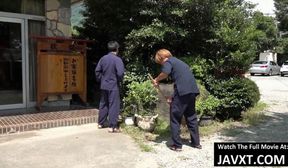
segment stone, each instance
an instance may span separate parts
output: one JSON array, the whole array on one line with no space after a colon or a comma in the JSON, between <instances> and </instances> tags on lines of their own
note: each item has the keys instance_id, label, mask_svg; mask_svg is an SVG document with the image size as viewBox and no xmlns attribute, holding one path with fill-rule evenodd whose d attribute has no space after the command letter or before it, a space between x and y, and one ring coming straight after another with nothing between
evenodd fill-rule
<instances>
[{"instance_id":1,"label":"stone","mask_svg":"<svg viewBox=\"0 0 288 168\"><path fill-rule=\"evenodd\" d=\"M49 11L51 12L47 12L46 14L47 20L48 18L51 22L51 20L57 21L58 19L58 12L56 11Z\"/></svg>"},{"instance_id":2,"label":"stone","mask_svg":"<svg viewBox=\"0 0 288 168\"><path fill-rule=\"evenodd\" d=\"M70 25L66 25L62 23L57 23L57 28L61 33L62 31L63 36L70 37L71 35L71 29Z\"/></svg>"},{"instance_id":3,"label":"stone","mask_svg":"<svg viewBox=\"0 0 288 168\"><path fill-rule=\"evenodd\" d=\"M51 96L48 96L47 100L50 101L54 101L58 100L58 96L54 95L49 95Z\"/></svg>"},{"instance_id":4,"label":"stone","mask_svg":"<svg viewBox=\"0 0 288 168\"><path fill-rule=\"evenodd\" d=\"M53 30L57 29L57 22L55 21L51 21L51 30Z\"/></svg>"},{"instance_id":5,"label":"stone","mask_svg":"<svg viewBox=\"0 0 288 168\"><path fill-rule=\"evenodd\" d=\"M71 14L71 9L69 8L60 8L58 11L58 21L65 24L70 25L71 23L70 24Z\"/></svg>"},{"instance_id":6,"label":"stone","mask_svg":"<svg viewBox=\"0 0 288 168\"><path fill-rule=\"evenodd\" d=\"M46 30L46 35L50 37L54 36L53 32L50 30Z\"/></svg>"},{"instance_id":7,"label":"stone","mask_svg":"<svg viewBox=\"0 0 288 168\"><path fill-rule=\"evenodd\" d=\"M153 132L155 128L157 123L156 122L157 117L158 119L158 114L157 114L154 116L142 116L135 114L136 120L135 118L136 122L136 125L141 129L147 132Z\"/></svg>"},{"instance_id":8,"label":"stone","mask_svg":"<svg viewBox=\"0 0 288 168\"><path fill-rule=\"evenodd\" d=\"M58 10L59 7L60 9L60 2L57 0L46 0L46 9L47 11Z\"/></svg>"},{"instance_id":9,"label":"stone","mask_svg":"<svg viewBox=\"0 0 288 168\"><path fill-rule=\"evenodd\" d=\"M58 30L54 30L52 31L54 35L54 36L61 37L65 37L64 33Z\"/></svg>"},{"instance_id":10,"label":"stone","mask_svg":"<svg viewBox=\"0 0 288 168\"><path fill-rule=\"evenodd\" d=\"M72 94L62 94L61 97L62 100L71 100L72 98Z\"/></svg>"},{"instance_id":11,"label":"stone","mask_svg":"<svg viewBox=\"0 0 288 168\"><path fill-rule=\"evenodd\" d=\"M46 21L46 25L47 29L51 29L51 22L48 18Z\"/></svg>"}]
</instances>

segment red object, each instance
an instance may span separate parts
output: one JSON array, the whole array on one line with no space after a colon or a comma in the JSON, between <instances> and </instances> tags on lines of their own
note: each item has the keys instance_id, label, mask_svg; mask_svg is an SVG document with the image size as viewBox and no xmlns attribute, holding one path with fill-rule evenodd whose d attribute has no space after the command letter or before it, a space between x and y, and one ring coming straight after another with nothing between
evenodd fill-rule
<instances>
[{"instance_id":1,"label":"red object","mask_svg":"<svg viewBox=\"0 0 288 168\"><path fill-rule=\"evenodd\" d=\"M260 66L260 68L267 68L269 66L267 65L263 66Z\"/></svg>"},{"instance_id":2,"label":"red object","mask_svg":"<svg viewBox=\"0 0 288 168\"><path fill-rule=\"evenodd\" d=\"M60 40L71 41L84 42L88 43L92 43L95 41L91 40L77 39L76 39L68 37L55 37L43 36L31 35L28 37L40 40L42 39L43 40Z\"/></svg>"}]
</instances>

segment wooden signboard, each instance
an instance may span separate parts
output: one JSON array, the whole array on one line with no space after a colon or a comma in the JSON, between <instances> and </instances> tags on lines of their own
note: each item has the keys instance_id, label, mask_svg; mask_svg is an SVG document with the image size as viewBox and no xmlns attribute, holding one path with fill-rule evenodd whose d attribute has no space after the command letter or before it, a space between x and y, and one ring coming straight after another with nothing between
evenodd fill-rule
<instances>
[{"instance_id":1,"label":"wooden signboard","mask_svg":"<svg viewBox=\"0 0 288 168\"><path fill-rule=\"evenodd\" d=\"M37 106L40 110L41 105L46 98L50 95L73 94L78 94L82 101L86 102L87 87L86 84L86 47L88 41L84 40L80 40L63 38L41 37L33 37L37 39Z\"/></svg>"}]
</instances>

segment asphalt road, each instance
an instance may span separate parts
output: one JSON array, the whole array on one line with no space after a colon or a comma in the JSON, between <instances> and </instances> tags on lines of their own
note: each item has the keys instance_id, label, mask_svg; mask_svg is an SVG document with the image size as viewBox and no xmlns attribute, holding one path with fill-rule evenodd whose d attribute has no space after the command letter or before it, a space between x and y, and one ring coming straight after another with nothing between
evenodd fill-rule
<instances>
[{"instance_id":1,"label":"asphalt road","mask_svg":"<svg viewBox=\"0 0 288 168\"><path fill-rule=\"evenodd\" d=\"M268 104L277 104L281 105L282 104L286 104L287 106L286 112L288 108L288 75L287 75L283 77L279 76L254 76L248 77L256 83L259 88L261 95L261 100Z\"/></svg>"}]
</instances>

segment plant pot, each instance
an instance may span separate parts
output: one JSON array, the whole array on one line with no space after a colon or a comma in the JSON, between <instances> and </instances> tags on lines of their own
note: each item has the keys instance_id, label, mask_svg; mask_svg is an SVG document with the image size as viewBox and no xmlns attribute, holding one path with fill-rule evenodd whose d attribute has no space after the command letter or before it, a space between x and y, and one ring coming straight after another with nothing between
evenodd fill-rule
<instances>
[{"instance_id":1,"label":"plant pot","mask_svg":"<svg viewBox=\"0 0 288 168\"><path fill-rule=\"evenodd\" d=\"M138 127L143 130L149 132L153 132L156 126L156 119L158 118L158 114L154 116L143 116L136 114L135 115L135 120L136 120L135 122Z\"/></svg>"},{"instance_id":2,"label":"plant pot","mask_svg":"<svg viewBox=\"0 0 288 168\"><path fill-rule=\"evenodd\" d=\"M213 116L202 116L200 117L199 126L207 126L212 124L213 122Z\"/></svg>"},{"instance_id":3,"label":"plant pot","mask_svg":"<svg viewBox=\"0 0 288 168\"><path fill-rule=\"evenodd\" d=\"M133 125L134 125L134 117L126 117L124 123L125 121L125 124L130 126Z\"/></svg>"}]
</instances>

